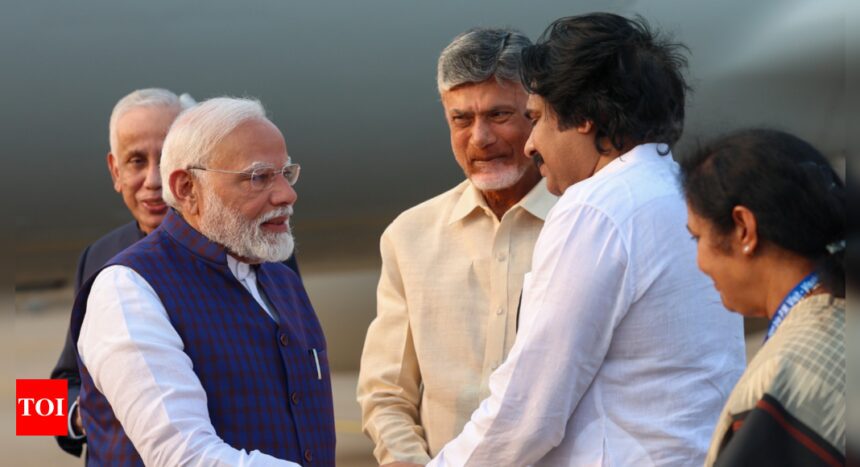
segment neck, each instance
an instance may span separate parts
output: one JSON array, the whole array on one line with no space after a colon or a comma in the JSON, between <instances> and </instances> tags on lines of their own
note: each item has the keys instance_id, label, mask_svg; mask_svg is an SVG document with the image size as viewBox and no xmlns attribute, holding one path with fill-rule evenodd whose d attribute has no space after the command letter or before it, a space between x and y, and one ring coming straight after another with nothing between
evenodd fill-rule
<instances>
[{"instance_id":1,"label":"neck","mask_svg":"<svg viewBox=\"0 0 860 467\"><path fill-rule=\"evenodd\" d=\"M814 270L814 263L808 259L795 256L791 258L787 258L782 261L774 261L773 264L766 266L770 272L770 276L766 280L766 295L764 305L764 311L768 319L772 319L778 308L782 302L795 286Z\"/></svg>"},{"instance_id":2,"label":"neck","mask_svg":"<svg viewBox=\"0 0 860 467\"><path fill-rule=\"evenodd\" d=\"M259 260L256 260L237 255L233 253L228 249L227 254L234 259L239 262L248 264L254 266L252 265L257 265L263 263Z\"/></svg>"},{"instance_id":3,"label":"neck","mask_svg":"<svg viewBox=\"0 0 860 467\"><path fill-rule=\"evenodd\" d=\"M601 141L601 146L608 151L602 153L598 153L598 158L593 171L592 175L596 173L606 166L615 159L633 149L637 145L630 144L626 144L619 150L614 147L608 138L603 138Z\"/></svg>"},{"instance_id":4,"label":"neck","mask_svg":"<svg viewBox=\"0 0 860 467\"><path fill-rule=\"evenodd\" d=\"M541 178L540 174L532 171L527 171L520 180L509 188L498 190L481 191L482 194L488 206L493 212L497 219L501 220L502 216L513 206L529 193L535 185L539 182Z\"/></svg>"}]
</instances>

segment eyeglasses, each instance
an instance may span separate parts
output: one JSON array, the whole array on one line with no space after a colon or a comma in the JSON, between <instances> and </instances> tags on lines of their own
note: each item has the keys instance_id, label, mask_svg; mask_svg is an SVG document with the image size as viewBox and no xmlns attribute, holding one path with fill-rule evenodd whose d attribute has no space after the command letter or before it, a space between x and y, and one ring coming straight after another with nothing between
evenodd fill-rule
<instances>
[{"instance_id":1,"label":"eyeglasses","mask_svg":"<svg viewBox=\"0 0 860 467\"><path fill-rule=\"evenodd\" d=\"M300 164L290 163L279 169L264 167L257 168L250 171L232 171L206 168L197 166L187 168L190 170L200 170L212 172L242 175L245 179L249 180L251 188L256 191L262 191L271 188L275 181L277 176L280 175L292 186L297 182L300 172Z\"/></svg>"}]
</instances>

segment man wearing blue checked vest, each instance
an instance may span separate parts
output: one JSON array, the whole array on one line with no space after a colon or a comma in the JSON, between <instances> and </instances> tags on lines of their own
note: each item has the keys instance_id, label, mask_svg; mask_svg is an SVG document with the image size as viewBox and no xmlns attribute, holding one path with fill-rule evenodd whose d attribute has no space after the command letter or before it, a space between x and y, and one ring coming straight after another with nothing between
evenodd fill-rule
<instances>
[{"instance_id":1,"label":"man wearing blue checked vest","mask_svg":"<svg viewBox=\"0 0 860 467\"><path fill-rule=\"evenodd\" d=\"M156 230L109 261L101 271L83 285L75 301L71 327L82 378L80 410L88 438L88 465L172 465L334 466L335 436L330 376L324 335L299 278L281 262L292 254L294 242L288 225L297 196L293 186L299 177L299 166L290 160L282 133L268 120L259 101L215 97L179 115L163 144L160 172L165 187L163 198L171 208Z\"/></svg>"}]
</instances>

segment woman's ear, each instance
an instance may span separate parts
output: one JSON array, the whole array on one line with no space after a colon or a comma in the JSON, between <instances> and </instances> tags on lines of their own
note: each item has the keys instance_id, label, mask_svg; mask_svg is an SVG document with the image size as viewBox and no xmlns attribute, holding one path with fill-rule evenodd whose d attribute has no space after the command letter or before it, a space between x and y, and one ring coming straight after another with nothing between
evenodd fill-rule
<instances>
[{"instance_id":1,"label":"woman's ear","mask_svg":"<svg viewBox=\"0 0 860 467\"><path fill-rule=\"evenodd\" d=\"M734 207L732 211L732 216L735 226L732 240L733 244L738 246L743 254L747 256L752 256L755 252L758 246L757 223L755 215L748 207L738 205Z\"/></svg>"}]
</instances>

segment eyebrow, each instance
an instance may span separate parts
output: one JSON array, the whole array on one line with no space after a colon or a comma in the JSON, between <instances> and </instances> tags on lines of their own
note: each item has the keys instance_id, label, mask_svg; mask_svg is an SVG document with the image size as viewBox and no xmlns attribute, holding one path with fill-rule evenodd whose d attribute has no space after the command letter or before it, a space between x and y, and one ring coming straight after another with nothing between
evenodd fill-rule
<instances>
[{"instance_id":1,"label":"eyebrow","mask_svg":"<svg viewBox=\"0 0 860 467\"><path fill-rule=\"evenodd\" d=\"M516 112L516 107L514 106L501 104L489 108L478 113L483 115L501 111L505 111ZM455 108L450 111L450 115L461 116L470 116L475 114L475 112L471 110L461 110Z\"/></svg>"},{"instance_id":2,"label":"eyebrow","mask_svg":"<svg viewBox=\"0 0 860 467\"><path fill-rule=\"evenodd\" d=\"M264 168L266 169L270 168L274 169L277 167L267 162L254 161L243 169L243 171L252 171L258 169ZM282 167L292 164L292 160L288 157L286 164Z\"/></svg>"}]
</instances>

